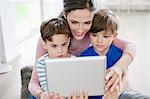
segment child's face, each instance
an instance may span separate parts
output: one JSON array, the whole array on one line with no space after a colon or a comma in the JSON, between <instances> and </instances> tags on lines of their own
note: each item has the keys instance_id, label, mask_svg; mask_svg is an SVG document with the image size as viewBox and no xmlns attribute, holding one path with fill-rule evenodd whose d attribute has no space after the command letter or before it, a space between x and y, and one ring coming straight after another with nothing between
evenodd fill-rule
<instances>
[{"instance_id":1,"label":"child's face","mask_svg":"<svg viewBox=\"0 0 150 99\"><path fill-rule=\"evenodd\" d=\"M44 48L47 49L49 57L50 58L58 58L67 57L68 53L68 48L70 40L70 38L68 38L68 36L64 34L56 34L58 35L53 35L52 37L52 41L47 40L45 44L44 43Z\"/></svg>"},{"instance_id":2,"label":"child's face","mask_svg":"<svg viewBox=\"0 0 150 99\"><path fill-rule=\"evenodd\" d=\"M95 34L91 33L90 32L90 36L91 42L96 52L100 55L106 55L107 52L111 44L115 37L116 37L117 33L113 34L110 32L104 33L107 31L101 31Z\"/></svg>"}]
</instances>

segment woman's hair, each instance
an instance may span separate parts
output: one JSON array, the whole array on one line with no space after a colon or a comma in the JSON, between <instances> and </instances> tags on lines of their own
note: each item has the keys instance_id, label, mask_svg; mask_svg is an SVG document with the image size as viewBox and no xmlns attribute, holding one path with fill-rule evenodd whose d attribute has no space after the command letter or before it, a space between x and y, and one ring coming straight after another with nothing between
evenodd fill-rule
<instances>
[{"instance_id":1,"label":"woman's hair","mask_svg":"<svg viewBox=\"0 0 150 99\"><path fill-rule=\"evenodd\" d=\"M45 21L41 24L40 30L42 38L46 43L46 40L53 41L52 38L53 35L62 34L64 34L68 36L69 38L71 35L70 30L68 25L66 21L67 20L65 20L62 18L53 18L53 19Z\"/></svg>"},{"instance_id":2,"label":"woman's hair","mask_svg":"<svg viewBox=\"0 0 150 99\"><path fill-rule=\"evenodd\" d=\"M94 11L95 9L94 4L94 0L63 0L64 6L64 10L66 14L73 10L80 9L85 9L86 8L90 10L90 11Z\"/></svg>"},{"instance_id":3,"label":"woman's hair","mask_svg":"<svg viewBox=\"0 0 150 99\"><path fill-rule=\"evenodd\" d=\"M119 25L118 20L118 18L111 10L107 9L101 9L98 11L97 12L94 16L92 25L90 31L90 32L95 33L105 30L106 31L111 31L113 33L118 30Z\"/></svg>"}]
</instances>

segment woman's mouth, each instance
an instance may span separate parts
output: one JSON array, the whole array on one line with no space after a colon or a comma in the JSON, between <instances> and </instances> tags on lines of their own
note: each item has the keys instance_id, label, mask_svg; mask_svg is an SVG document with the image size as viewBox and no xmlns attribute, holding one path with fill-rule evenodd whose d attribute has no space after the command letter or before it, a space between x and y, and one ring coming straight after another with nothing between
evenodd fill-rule
<instances>
[{"instance_id":1,"label":"woman's mouth","mask_svg":"<svg viewBox=\"0 0 150 99\"><path fill-rule=\"evenodd\" d=\"M79 36L77 37L83 36L83 33L75 33L75 36Z\"/></svg>"}]
</instances>

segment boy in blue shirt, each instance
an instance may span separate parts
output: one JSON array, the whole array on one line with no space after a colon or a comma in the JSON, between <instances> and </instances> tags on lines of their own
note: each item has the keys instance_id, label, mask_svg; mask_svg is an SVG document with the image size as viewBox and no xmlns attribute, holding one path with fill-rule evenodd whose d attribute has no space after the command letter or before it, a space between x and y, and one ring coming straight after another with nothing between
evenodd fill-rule
<instances>
[{"instance_id":1,"label":"boy in blue shirt","mask_svg":"<svg viewBox=\"0 0 150 99\"><path fill-rule=\"evenodd\" d=\"M116 89L114 90L109 91L110 87L114 86L119 85L120 80L119 73L123 73L119 71L122 71L120 67L112 67L120 58L122 55L123 51L114 45L112 43L115 38L116 37L118 33L117 34L118 26L118 21L117 17L111 10L105 9L100 9L95 15L93 20L93 24L90 30L90 37L92 45L92 46L87 49L83 52L82 52L80 56L99 56L106 55L107 59L107 71L106 82L106 86L105 90L106 90L104 97L105 99L109 98L107 97L108 93L111 97L111 99L115 99L118 98L118 94L117 94L119 90ZM101 96L91 96L90 99L100 99L103 97ZM115 81L114 79L115 77Z\"/></svg>"}]
</instances>

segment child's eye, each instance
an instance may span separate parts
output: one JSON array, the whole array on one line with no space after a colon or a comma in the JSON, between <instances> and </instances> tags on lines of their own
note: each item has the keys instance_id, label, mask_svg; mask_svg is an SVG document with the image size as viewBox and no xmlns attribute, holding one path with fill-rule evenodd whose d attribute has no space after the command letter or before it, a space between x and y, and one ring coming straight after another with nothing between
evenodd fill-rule
<instances>
[{"instance_id":1,"label":"child's eye","mask_svg":"<svg viewBox=\"0 0 150 99\"><path fill-rule=\"evenodd\" d=\"M49 45L53 48L56 48L58 46L56 45Z\"/></svg>"},{"instance_id":2,"label":"child's eye","mask_svg":"<svg viewBox=\"0 0 150 99\"><path fill-rule=\"evenodd\" d=\"M106 35L103 37L108 38L111 36Z\"/></svg>"},{"instance_id":3,"label":"child's eye","mask_svg":"<svg viewBox=\"0 0 150 99\"><path fill-rule=\"evenodd\" d=\"M65 44L62 44L62 46L67 46L67 43L63 43Z\"/></svg>"},{"instance_id":4,"label":"child's eye","mask_svg":"<svg viewBox=\"0 0 150 99\"><path fill-rule=\"evenodd\" d=\"M84 23L86 24L91 24L91 21L87 21L87 22Z\"/></svg>"},{"instance_id":5,"label":"child's eye","mask_svg":"<svg viewBox=\"0 0 150 99\"><path fill-rule=\"evenodd\" d=\"M95 37L98 35L94 33L94 34L91 35Z\"/></svg>"}]
</instances>

